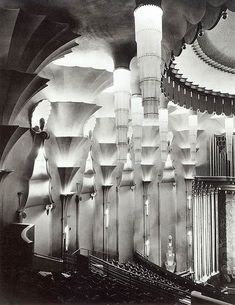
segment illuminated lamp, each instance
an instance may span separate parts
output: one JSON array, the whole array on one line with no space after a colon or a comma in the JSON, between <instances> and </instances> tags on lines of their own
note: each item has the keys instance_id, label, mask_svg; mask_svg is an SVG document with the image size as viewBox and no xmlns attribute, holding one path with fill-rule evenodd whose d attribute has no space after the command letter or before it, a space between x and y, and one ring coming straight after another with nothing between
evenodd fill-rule
<instances>
[{"instance_id":1,"label":"illuminated lamp","mask_svg":"<svg viewBox=\"0 0 235 305\"><path fill-rule=\"evenodd\" d=\"M192 231L188 231L187 234L188 245L191 246L192 246Z\"/></svg>"},{"instance_id":2,"label":"illuminated lamp","mask_svg":"<svg viewBox=\"0 0 235 305\"><path fill-rule=\"evenodd\" d=\"M145 251L147 258L149 256L150 252L150 243L149 238L147 241L146 239L145 246Z\"/></svg>"},{"instance_id":3,"label":"illuminated lamp","mask_svg":"<svg viewBox=\"0 0 235 305\"><path fill-rule=\"evenodd\" d=\"M128 130L129 113L130 93L130 71L126 69L122 68L117 68L114 72L113 76L114 82L114 93L115 111L116 123L117 135L116 140L117 138L118 160L120 162L126 162L126 158L128 150L127 136Z\"/></svg>"},{"instance_id":4,"label":"illuminated lamp","mask_svg":"<svg viewBox=\"0 0 235 305\"><path fill-rule=\"evenodd\" d=\"M161 51L162 29L162 10L159 6L161 1L136 1L137 7L134 12L135 24L135 37L137 45L137 55L139 67L141 92L143 98L144 116L147 118L158 118L158 108L160 97L161 69Z\"/></svg>"},{"instance_id":5,"label":"illuminated lamp","mask_svg":"<svg viewBox=\"0 0 235 305\"><path fill-rule=\"evenodd\" d=\"M105 210L105 228L108 229L109 225L109 207L107 206Z\"/></svg>"}]
</instances>

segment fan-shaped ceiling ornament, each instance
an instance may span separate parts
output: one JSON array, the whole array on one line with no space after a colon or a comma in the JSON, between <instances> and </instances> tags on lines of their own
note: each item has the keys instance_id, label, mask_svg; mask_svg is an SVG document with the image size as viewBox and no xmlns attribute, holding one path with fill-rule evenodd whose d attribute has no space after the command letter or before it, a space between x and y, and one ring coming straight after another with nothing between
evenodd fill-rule
<instances>
[{"instance_id":1,"label":"fan-shaped ceiling ornament","mask_svg":"<svg viewBox=\"0 0 235 305\"><path fill-rule=\"evenodd\" d=\"M69 52L72 47L76 46L75 39L79 36L71 31L68 24L51 21L46 15L39 15L31 14L20 9L6 9L0 8L0 39L1 43L0 58L0 68L16 70L28 73L37 73L50 62Z\"/></svg>"},{"instance_id":2,"label":"fan-shaped ceiling ornament","mask_svg":"<svg viewBox=\"0 0 235 305\"><path fill-rule=\"evenodd\" d=\"M30 74L16 71L12 70L8 70L0 69L0 104L1 108L0 115L0 124L14 124L15 119L26 104L34 95L45 87L48 80L40 77L35 74Z\"/></svg>"}]
</instances>

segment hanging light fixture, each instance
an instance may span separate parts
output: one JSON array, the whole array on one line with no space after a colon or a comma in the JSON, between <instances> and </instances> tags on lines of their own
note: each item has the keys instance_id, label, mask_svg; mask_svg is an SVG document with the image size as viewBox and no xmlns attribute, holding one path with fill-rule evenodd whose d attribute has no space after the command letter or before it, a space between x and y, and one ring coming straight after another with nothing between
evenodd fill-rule
<instances>
[{"instance_id":1,"label":"hanging light fixture","mask_svg":"<svg viewBox=\"0 0 235 305\"><path fill-rule=\"evenodd\" d=\"M115 110L116 122L117 134L116 141L117 139L118 159L119 162L126 162L127 155L128 151L128 142L127 138L128 128L129 115L130 93L130 70L123 68L117 68L114 72L113 78L114 80L114 92Z\"/></svg>"},{"instance_id":2,"label":"hanging light fixture","mask_svg":"<svg viewBox=\"0 0 235 305\"><path fill-rule=\"evenodd\" d=\"M197 138L198 122L198 118L197 114L193 113L194 114L189 115L189 141L190 145L191 159L192 161L196 161L196 154Z\"/></svg>"},{"instance_id":3,"label":"hanging light fixture","mask_svg":"<svg viewBox=\"0 0 235 305\"><path fill-rule=\"evenodd\" d=\"M134 12L135 24L135 34L137 45L137 55L139 67L141 92L143 97L144 115L147 118L158 118L158 108L160 96L161 68L161 51L162 29L162 16L161 1L154 0L140 1L136 1L137 7Z\"/></svg>"},{"instance_id":4,"label":"hanging light fixture","mask_svg":"<svg viewBox=\"0 0 235 305\"><path fill-rule=\"evenodd\" d=\"M132 119L133 139L133 145L135 157L135 163L140 165L141 161L142 143L142 137L143 117L143 112L142 99L141 95L133 95L131 99L131 109Z\"/></svg>"}]
</instances>

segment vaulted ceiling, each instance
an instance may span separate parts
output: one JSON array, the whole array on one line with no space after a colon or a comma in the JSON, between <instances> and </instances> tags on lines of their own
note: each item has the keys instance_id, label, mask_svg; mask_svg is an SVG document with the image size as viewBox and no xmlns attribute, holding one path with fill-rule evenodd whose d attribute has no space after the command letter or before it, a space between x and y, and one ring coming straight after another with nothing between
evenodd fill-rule
<instances>
[{"instance_id":1,"label":"vaulted ceiling","mask_svg":"<svg viewBox=\"0 0 235 305\"><path fill-rule=\"evenodd\" d=\"M32 13L39 14L48 14L51 19L63 22L69 22L77 33L88 38L93 41L93 47L100 48L112 55L115 61L119 61L120 57L123 53L127 57L132 57L136 49L134 35L134 21L133 12L135 8L135 0L116 1L116 0L42 0L1 0L0 7L16 8L20 7ZM195 39L200 28L210 29L216 24L221 15L221 11L228 9L235 12L235 0L165 0L162 1L163 17L163 61L169 64L173 50L175 55L180 54L183 41L190 43Z\"/></svg>"}]
</instances>

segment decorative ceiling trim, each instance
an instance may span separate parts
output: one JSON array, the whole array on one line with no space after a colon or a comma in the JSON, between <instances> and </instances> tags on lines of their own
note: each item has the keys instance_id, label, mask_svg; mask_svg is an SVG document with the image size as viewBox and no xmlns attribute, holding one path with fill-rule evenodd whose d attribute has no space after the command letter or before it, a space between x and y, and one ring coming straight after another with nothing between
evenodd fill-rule
<instances>
[{"instance_id":1,"label":"decorative ceiling trim","mask_svg":"<svg viewBox=\"0 0 235 305\"><path fill-rule=\"evenodd\" d=\"M210 114L214 113L218 115L224 114L228 116L235 114L235 95L231 95L227 93L222 93L207 89L198 85L194 84L183 77L183 75L179 73L179 69L175 68L174 62L167 71L162 78L162 92L172 101L176 104L191 110L202 112L207 112Z\"/></svg>"},{"instance_id":2,"label":"decorative ceiling trim","mask_svg":"<svg viewBox=\"0 0 235 305\"><path fill-rule=\"evenodd\" d=\"M211 66L216 69L218 69L221 71L233 74L235 74L235 69L219 63L218 62L214 60L206 54L205 53L202 49L198 41L196 40L192 46L192 48L195 54L202 60L207 64Z\"/></svg>"},{"instance_id":3,"label":"decorative ceiling trim","mask_svg":"<svg viewBox=\"0 0 235 305\"><path fill-rule=\"evenodd\" d=\"M186 18L181 20L181 26L179 25L177 34L178 33L179 35L181 27L181 38L177 37L173 32L177 30L172 29L171 21L167 21L163 13L163 41L162 43L164 51L163 52L163 64L165 64L165 69L169 68L175 56L180 56L183 48L185 48L185 44L193 44L197 37L201 35L203 30L210 30L214 28L218 24L219 20L223 17L228 7L227 3L222 4L215 6L213 6L205 0L206 4L204 13L203 17L197 20L195 10L195 6L191 13L195 20L193 24L191 19L185 17L186 15L180 17ZM165 6L163 2L163 12L168 11L170 8L167 6L170 4L170 0ZM164 37L174 37L175 39L171 43ZM185 31L182 26L185 22ZM175 16L176 20L179 16ZM203 11L202 7L199 8Z\"/></svg>"}]
</instances>

